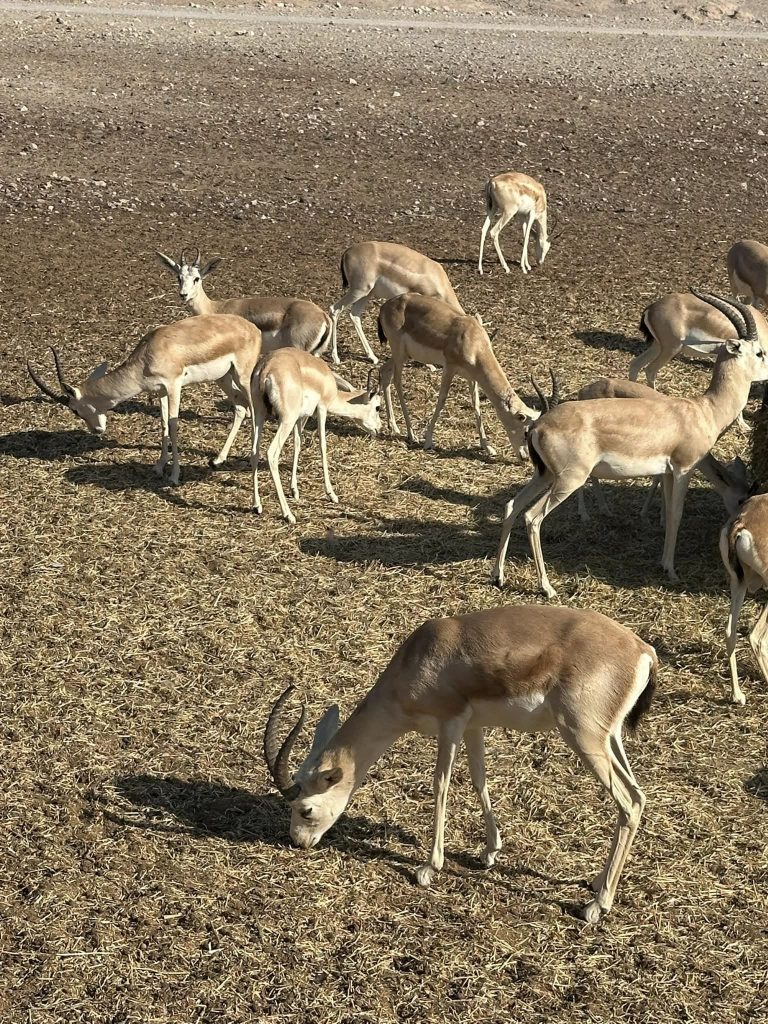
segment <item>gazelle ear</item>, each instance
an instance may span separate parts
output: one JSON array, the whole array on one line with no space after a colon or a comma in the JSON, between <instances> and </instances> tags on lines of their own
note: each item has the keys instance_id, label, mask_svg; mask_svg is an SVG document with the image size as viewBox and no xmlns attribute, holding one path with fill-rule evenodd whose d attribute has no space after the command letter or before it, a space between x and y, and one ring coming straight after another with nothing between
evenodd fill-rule
<instances>
[{"instance_id":1,"label":"gazelle ear","mask_svg":"<svg viewBox=\"0 0 768 1024\"><path fill-rule=\"evenodd\" d=\"M156 251L157 257L174 273L178 274L179 270L179 266L173 259L159 251Z\"/></svg>"},{"instance_id":2,"label":"gazelle ear","mask_svg":"<svg viewBox=\"0 0 768 1024\"><path fill-rule=\"evenodd\" d=\"M740 354L743 350L743 339L733 338L725 340L725 346L728 353L734 356Z\"/></svg>"},{"instance_id":3,"label":"gazelle ear","mask_svg":"<svg viewBox=\"0 0 768 1024\"><path fill-rule=\"evenodd\" d=\"M339 709L337 705L332 705L324 714L316 727L313 738L310 752L310 756L318 753L325 749L328 743L338 730L339 726Z\"/></svg>"},{"instance_id":4,"label":"gazelle ear","mask_svg":"<svg viewBox=\"0 0 768 1024\"><path fill-rule=\"evenodd\" d=\"M99 379L105 375L108 371L108 361L104 361L93 369L89 375L86 381L94 381Z\"/></svg>"},{"instance_id":5,"label":"gazelle ear","mask_svg":"<svg viewBox=\"0 0 768 1024\"><path fill-rule=\"evenodd\" d=\"M479 313L475 313L475 317L477 321L481 327L484 326L482 317Z\"/></svg>"},{"instance_id":6,"label":"gazelle ear","mask_svg":"<svg viewBox=\"0 0 768 1024\"><path fill-rule=\"evenodd\" d=\"M82 397L82 392L80 388L76 386L73 386L68 384L64 384L63 387L66 395L70 398L76 400L80 400Z\"/></svg>"},{"instance_id":7,"label":"gazelle ear","mask_svg":"<svg viewBox=\"0 0 768 1024\"><path fill-rule=\"evenodd\" d=\"M203 278L213 271L221 262L221 258L214 258L208 262L205 267L201 269L200 273Z\"/></svg>"}]
</instances>

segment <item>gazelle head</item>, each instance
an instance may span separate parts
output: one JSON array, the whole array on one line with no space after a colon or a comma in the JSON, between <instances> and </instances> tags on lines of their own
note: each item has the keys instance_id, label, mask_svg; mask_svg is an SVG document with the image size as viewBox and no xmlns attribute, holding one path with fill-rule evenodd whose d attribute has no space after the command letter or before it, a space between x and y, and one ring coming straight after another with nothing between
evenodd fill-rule
<instances>
[{"instance_id":1,"label":"gazelle head","mask_svg":"<svg viewBox=\"0 0 768 1024\"><path fill-rule=\"evenodd\" d=\"M202 268L200 262L200 250L198 249L193 259L184 249L178 262L161 252L157 251L157 255L164 265L176 275L178 281L180 297L185 304L192 302L203 290L203 279L215 269L221 261L219 257L211 260Z\"/></svg>"},{"instance_id":2,"label":"gazelle head","mask_svg":"<svg viewBox=\"0 0 768 1024\"><path fill-rule=\"evenodd\" d=\"M713 306L728 318L735 329L736 337L726 340L718 357L718 361L729 358L738 359L745 372L753 382L768 382L768 354L758 335L757 326L751 308L737 300L691 289L695 296Z\"/></svg>"},{"instance_id":3,"label":"gazelle head","mask_svg":"<svg viewBox=\"0 0 768 1024\"><path fill-rule=\"evenodd\" d=\"M290 837L294 844L303 849L313 848L344 811L355 787L355 779L351 764L345 762L341 751L326 749L339 727L339 709L335 704L327 710L316 727L310 753L295 774L291 775L289 764L292 749L303 727L306 709L302 704L301 715L279 747L277 735L282 710L294 688L290 685L274 704L267 723L264 736L264 754L268 770L276 786L291 807Z\"/></svg>"},{"instance_id":4,"label":"gazelle head","mask_svg":"<svg viewBox=\"0 0 768 1024\"><path fill-rule=\"evenodd\" d=\"M355 420L369 435L376 436L382 429L382 422L380 413L382 404L382 398L380 388L380 375L374 367L368 373L366 388L351 396L348 400L348 404L362 407L364 414Z\"/></svg>"},{"instance_id":5,"label":"gazelle head","mask_svg":"<svg viewBox=\"0 0 768 1024\"><path fill-rule=\"evenodd\" d=\"M27 365L28 373L35 384L42 393L55 402L66 406L84 421L89 430L96 435L103 435L107 428L107 419L105 413L89 394L88 385L104 376L109 369L106 360L92 371L81 388L67 382L64 378L60 357L56 349L51 348L57 376L62 392L58 393L49 388L36 372L28 361Z\"/></svg>"}]
</instances>

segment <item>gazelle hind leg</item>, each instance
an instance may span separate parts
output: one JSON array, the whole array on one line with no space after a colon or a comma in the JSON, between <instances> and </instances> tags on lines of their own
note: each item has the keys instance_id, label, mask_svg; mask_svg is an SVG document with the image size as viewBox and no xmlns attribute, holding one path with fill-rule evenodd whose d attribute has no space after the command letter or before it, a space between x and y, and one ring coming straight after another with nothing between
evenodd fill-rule
<instances>
[{"instance_id":1,"label":"gazelle hind leg","mask_svg":"<svg viewBox=\"0 0 768 1024\"><path fill-rule=\"evenodd\" d=\"M170 443L169 428L169 413L168 398L167 394L161 394L160 399L161 429L162 433L161 438L161 453L159 458L155 463L153 469L161 477L169 458Z\"/></svg>"},{"instance_id":2,"label":"gazelle hind leg","mask_svg":"<svg viewBox=\"0 0 768 1024\"><path fill-rule=\"evenodd\" d=\"M430 858L428 862L417 869L416 876L418 884L424 888L430 885L436 872L441 871L444 861L444 837L447 797L455 755L471 711L468 711L461 716L441 722L438 737L437 758L433 781L433 788L435 804L434 809L433 837Z\"/></svg>"},{"instance_id":3,"label":"gazelle hind leg","mask_svg":"<svg viewBox=\"0 0 768 1024\"><path fill-rule=\"evenodd\" d=\"M661 354L661 348L655 337L650 343L648 348L642 352L631 361L628 371L628 379L633 382L636 381L641 370L645 369L648 365L659 358ZM648 370L645 375L648 377ZM649 386L652 386L649 381Z\"/></svg>"},{"instance_id":4,"label":"gazelle hind leg","mask_svg":"<svg viewBox=\"0 0 768 1024\"><path fill-rule=\"evenodd\" d=\"M349 314L356 332L363 346L364 351L367 357L374 365L379 362L378 358L375 354L363 330L361 318L367 308L368 296L366 296L353 303L350 307Z\"/></svg>"},{"instance_id":5,"label":"gazelle hind leg","mask_svg":"<svg viewBox=\"0 0 768 1024\"><path fill-rule=\"evenodd\" d=\"M731 570L731 603L728 621L726 629L726 643L731 681L731 701L742 706L747 702L739 682L736 654L736 647L738 636L738 623L746 592L746 581L740 580ZM750 642L754 649L751 634Z\"/></svg>"},{"instance_id":6,"label":"gazelle hind leg","mask_svg":"<svg viewBox=\"0 0 768 1024\"><path fill-rule=\"evenodd\" d=\"M532 225L535 218L535 213L531 209L523 227L523 240L522 247L521 268L524 274L530 272L531 268L528 258L528 249Z\"/></svg>"},{"instance_id":7,"label":"gazelle hind leg","mask_svg":"<svg viewBox=\"0 0 768 1024\"><path fill-rule=\"evenodd\" d=\"M296 520L287 503L280 478L279 471L279 460L280 454L288 438L292 433L295 421L287 420L281 420L267 452L267 458L270 472L284 518L291 524L295 524Z\"/></svg>"},{"instance_id":8,"label":"gazelle hind leg","mask_svg":"<svg viewBox=\"0 0 768 1024\"><path fill-rule=\"evenodd\" d=\"M480 275L483 275L483 259L486 236L491 223L491 214L489 213L486 217L481 231L480 250L479 254L478 269Z\"/></svg>"},{"instance_id":9,"label":"gazelle hind leg","mask_svg":"<svg viewBox=\"0 0 768 1024\"><path fill-rule=\"evenodd\" d=\"M178 446L178 419L182 386L180 380L175 380L168 393L168 424L171 452L171 464L170 483L174 486L178 486L180 474L180 464Z\"/></svg>"},{"instance_id":10,"label":"gazelle hind leg","mask_svg":"<svg viewBox=\"0 0 768 1024\"><path fill-rule=\"evenodd\" d=\"M259 493L258 476L258 465L261 437L265 420L264 411L260 409L254 416L252 434L252 441L251 462L253 486L253 508L256 513L260 515L263 509Z\"/></svg>"},{"instance_id":11,"label":"gazelle hind leg","mask_svg":"<svg viewBox=\"0 0 768 1024\"><path fill-rule=\"evenodd\" d=\"M301 448L301 435L306 423L307 417L300 417L294 426L293 437L294 435L294 453L291 478L291 492L294 500L299 500L299 493L297 477L298 465Z\"/></svg>"},{"instance_id":12,"label":"gazelle hind leg","mask_svg":"<svg viewBox=\"0 0 768 1024\"><path fill-rule=\"evenodd\" d=\"M435 426L447 399L450 388L454 375L454 371L447 366L443 370L439 392L434 411L426 428L423 445L424 449L434 449L433 434Z\"/></svg>"},{"instance_id":13,"label":"gazelle hind leg","mask_svg":"<svg viewBox=\"0 0 768 1024\"><path fill-rule=\"evenodd\" d=\"M211 465L216 467L220 466L226 461L233 443L248 412L248 408L244 391L235 383L230 374L227 374L216 382L234 406L234 413L233 424L223 446L217 455L211 459Z\"/></svg>"},{"instance_id":14,"label":"gazelle hind leg","mask_svg":"<svg viewBox=\"0 0 768 1024\"><path fill-rule=\"evenodd\" d=\"M485 765L485 750L484 733L482 729L468 729L464 732L464 739L473 787L478 797L483 814L486 833L486 848L482 859L485 867L489 868L493 866L497 855L501 848L501 836L492 809L486 782Z\"/></svg>"},{"instance_id":15,"label":"gazelle hind leg","mask_svg":"<svg viewBox=\"0 0 768 1024\"><path fill-rule=\"evenodd\" d=\"M510 269L506 261L500 246L499 235L508 222L512 219L513 214L502 214L490 230L490 234L496 251L502 267L505 273L510 273Z\"/></svg>"}]
</instances>

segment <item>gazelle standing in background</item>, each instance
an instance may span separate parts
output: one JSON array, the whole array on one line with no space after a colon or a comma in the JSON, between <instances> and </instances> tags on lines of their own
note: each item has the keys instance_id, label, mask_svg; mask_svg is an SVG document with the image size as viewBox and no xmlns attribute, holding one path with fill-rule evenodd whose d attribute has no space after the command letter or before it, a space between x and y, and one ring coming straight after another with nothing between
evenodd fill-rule
<instances>
[{"instance_id":1,"label":"gazelle standing in background","mask_svg":"<svg viewBox=\"0 0 768 1024\"><path fill-rule=\"evenodd\" d=\"M768 246L754 240L743 240L735 243L727 254L727 268L733 297L746 296L747 302L754 304L759 300L768 307Z\"/></svg>"},{"instance_id":2,"label":"gazelle standing in background","mask_svg":"<svg viewBox=\"0 0 768 1024\"><path fill-rule=\"evenodd\" d=\"M523 273L527 273L532 269L528 260L528 247L532 228L536 225L535 241L538 262L542 265L550 247L548 235L546 192L542 184L529 176L518 172L509 172L493 176L485 185L485 196L487 215L482 228L478 266L479 273L483 275L483 257L485 241L489 228L491 237L502 267L506 273L511 272L500 247L499 236L504 227L514 218L523 222L523 241L520 265Z\"/></svg>"}]
</instances>

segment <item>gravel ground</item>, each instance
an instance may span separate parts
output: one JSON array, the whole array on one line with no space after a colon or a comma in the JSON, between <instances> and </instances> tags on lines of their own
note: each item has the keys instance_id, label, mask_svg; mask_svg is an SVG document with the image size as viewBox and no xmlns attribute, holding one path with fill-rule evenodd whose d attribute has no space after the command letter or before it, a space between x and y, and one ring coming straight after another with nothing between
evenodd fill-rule
<instances>
[{"instance_id":1,"label":"gravel ground","mask_svg":"<svg viewBox=\"0 0 768 1024\"><path fill-rule=\"evenodd\" d=\"M408 738L378 764L343 820L309 855L289 849L286 808L271 794L259 751L267 709L286 683L296 681L314 719L336 698L348 713L406 634L426 616L539 599L522 530L513 534L505 593L486 585L503 503L526 478L486 414L501 455L493 462L477 456L467 387L455 386L432 453L335 425L328 444L339 507L324 502L315 440L303 450L297 527L282 524L271 484L263 482L264 518L252 518L245 459L214 475L205 463L224 435L228 412L211 388L190 389L182 399L182 486L171 491L152 476L159 431L156 406L138 399L115 412L107 440L86 435L64 409L41 401L24 370L28 357L48 371L47 345L59 345L72 379L127 352L148 326L181 316L171 280L152 255L193 243L226 259L210 283L214 296L283 291L328 305L339 294L338 257L349 242L370 237L402 241L443 260L464 304L500 328L496 347L514 385L528 396L528 375L555 366L569 390L605 373L622 374L639 347L639 312L657 294L695 284L725 291L724 253L736 237L766 237L767 45L747 17L676 14L660 5L589 4L595 23L737 31L743 38L575 34L554 4L457 4L397 12L426 27L257 22L171 18L33 10L0 12L0 161L2 417L0 476L6 507L0 523L4 616L0 649L4 847L0 857L0 1019L14 1023L287 1022L335 1024L766 1020L767 697L745 641L739 650L748 706L729 706L723 636L728 597L716 547L723 507L702 482L691 491L681 532L678 586L662 579L660 526L639 519L644 486L607 487L612 514L582 526L570 504L549 518L542 539L553 582L566 602L615 615L656 646L662 662L659 698L629 754L649 803L612 915L592 929L572 916L609 841L614 812L556 737L492 736L489 778L506 845L493 872L477 871L482 823L462 764L450 798L446 870L429 892L411 882L428 837L433 743ZM492 258L482 280L474 271L487 175L503 169L526 170L543 180L566 229L541 269L504 276ZM660 374L660 387L688 395L706 388L709 365L682 360ZM437 393L434 374L414 368L406 386L421 424ZM351 328L343 324L344 374L361 381L367 373ZM545 17L563 32L512 32L509 20ZM339 16L382 14L383 6L342 4ZM717 452L744 451L744 438L729 432ZM332 8L261 6L300 16ZM480 17L506 31L468 29Z\"/></svg>"}]
</instances>

